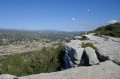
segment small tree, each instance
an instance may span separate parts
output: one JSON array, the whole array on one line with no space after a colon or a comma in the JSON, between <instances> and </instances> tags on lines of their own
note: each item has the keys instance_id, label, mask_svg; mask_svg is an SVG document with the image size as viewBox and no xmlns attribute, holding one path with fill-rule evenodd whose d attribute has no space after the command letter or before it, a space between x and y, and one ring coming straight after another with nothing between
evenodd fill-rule
<instances>
[{"instance_id":1,"label":"small tree","mask_svg":"<svg viewBox=\"0 0 120 79\"><path fill-rule=\"evenodd\" d=\"M22 68L23 68L24 61L20 55L19 54L15 54L13 55L8 59L3 61L1 66L2 70L1 74L2 73L6 73L14 75L19 76L23 74Z\"/></svg>"}]
</instances>

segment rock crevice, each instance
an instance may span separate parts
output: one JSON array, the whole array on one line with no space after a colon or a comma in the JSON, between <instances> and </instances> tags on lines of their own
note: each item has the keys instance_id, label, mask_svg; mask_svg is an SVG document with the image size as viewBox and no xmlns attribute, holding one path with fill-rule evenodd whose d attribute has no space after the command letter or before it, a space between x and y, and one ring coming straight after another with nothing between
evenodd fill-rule
<instances>
[{"instance_id":1,"label":"rock crevice","mask_svg":"<svg viewBox=\"0 0 120 79\"><path fill-rule=\"evenodd\" d=\"M86 35L79 38L85 37L86 39L90 39L88 40L81 40L81 41L76 39L74 40L70 40L72 41L66 44L65 45L64 50L68 56L67 58L68 58L66 62L65 60L65 63L69 63L70 64L66 64L71 66L68 67L67 65L66 68L68 68L82 66L90 66L95 65L101 62L103 62L107 60L109 60L114 61L114 62L119 64L120 62L120 44L119 42L115 42L110 40L104 40L107 38L102 37L98 37L91 34L88 35ZM94 50L94 49L89 47L83 48L82 49L82 45L83 41L85 43L92 43L97 49L98 50ZM109 39L111 39L111 37L106 37Z\"/></svg>"}]
</instances>

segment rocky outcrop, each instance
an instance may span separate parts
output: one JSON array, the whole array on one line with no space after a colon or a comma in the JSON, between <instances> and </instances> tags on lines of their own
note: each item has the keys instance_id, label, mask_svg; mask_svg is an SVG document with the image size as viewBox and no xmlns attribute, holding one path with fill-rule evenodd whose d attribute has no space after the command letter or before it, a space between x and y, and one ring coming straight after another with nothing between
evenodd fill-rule
<instances>
[{"instance_id":1,"label":"rocky outcrop","mask_svg":"<svg viewBox=\"0 0 120 79\"><path fill-rule=\"evenodd\" d=\"M66 62L66 67L64 68L69 68L78 66L80 63L81 59L84 49L85 48L81 48L81 42L78 40L71 40L71 42L66 44L64 47L65 54L64 58L65 64Z\"/></svg>"},{"instance_id":2,"label":"rocky outcrop","mask_svg":"<svg viewBox=\"0 0 120 79\"><path fill-rule=\"evenodd\" d=\"M104 62L103 62L97 65L87 67L81 66L83 67L77 67L68 69L63 71L48 73L44 73L33 75L26 76L20 77L15 77L11 75L7 74L9 75L4 74L6 75L0 75L0 79L120 79L120 66L119 66L114 63L110 61L106 61Z\"/></svg>"},{"instance_id":3,"label":"rocky outcrop","mask_svg":"<svg viewBox=\"0 0 120 79\"><path fill-rule=\"evenodd\" d=\"M65 53L64 60L66 65L65 66L66 69L74 67L83 66L87 66L94 65L99 63L99 61L97 57L96 53L94 49L89 47L84 48L82 47L82 43L83 41L77 40L71 40L71 42L70 42L66 44L65 43L64 49ZM88 40L86 41L84 41L86 43L87 42L91 42Z\"/></svg>"},{"instance_id":4,"label":"rocky outcrop","mask_svg":"<svg viewBox=\"0 0 120 79\"><path fill-rule=\"evenodd\" d=\"M98 50L97 51L101 56L105 56L102 58L106 57L106 59L109 59L115 62L120 64L120 38L108 37L109 36L104 37L106 36L99 37L91 35L93 37L89 40L92 41L94 41L94 43L93 43L95 47L97 47Z\"/></svg>"},{"instance_id":5,"label":"rocky outcrop","mask_svg":"<svg viewBox=\"0 0 120 79\"><path fill-rule=\"evenodd\" d=\"M66 68L74 67L79 66L87 66L96 64L100 62L102 62L106 60L110 60L116 62L118 64L120 64L120 39L118 38L116 38L105 36L100 37L96 36L92 35L94 34L90 34L88 35L84 35L84 38L86 38L84 39L89 38L89 40L82 40L83 41L77 40L70 40L72 41L66 44L65 45L64 49L66 53L65 52L65 56L64 59L66 64ZM82 45L82 42L87 43L93 43L93 44L97 49L98 50L91 49L93 48L88 48L88 47L84 49L81 45Z\"/></svg>"},{"instance_id":6,"label":"rocky outcrop","mask_svg":"<svg viewBox=\"0 0 120 79\"><path fill-rule=\"evenodd\" d=\"M85 52L89 60L89 64L91 65L95 65L99 63L99 61L96 54L94 49L89 47L86 47L85 50Z\"/></svg>"}]
</instances>

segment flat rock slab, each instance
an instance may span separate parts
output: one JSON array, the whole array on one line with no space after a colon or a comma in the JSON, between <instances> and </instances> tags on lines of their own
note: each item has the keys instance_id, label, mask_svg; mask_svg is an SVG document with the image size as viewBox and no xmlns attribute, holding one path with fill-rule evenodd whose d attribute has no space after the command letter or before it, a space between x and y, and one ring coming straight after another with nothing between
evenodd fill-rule
<instances>
[{"instance_id":1,"label":"flat rock slab","mask_svg":"<svg viewBox=\"0 0 120 79\"><path fill-rule=\"evenodd\" d=\"M120 38L116 38L102 35L104 36L101 37L95 36L92 34L88 34L92 37L88 40L90 41L94 44L95 48L96 46L98 50L97 50L99 54L105 57L109 57L107 58L109 59L116 62L120 64ZM85 42L87 42L86 40Z\"/></svg>"},{"instance_id":2,"label":"flat rock slab","mask_svg":"<svg viewBox=\"0 0 120 79\"><path fill-rule=\"evenodd\" d=\"M45 73L36 75L32 75L24 77L20 77L19 79L119 79L120 77L120 66L119 66L114 63L110 61L108 61L100 63L100 65L96 65L87 67L79 67L73 68L58 72L49 73Z\"/></svg>"},{"instance_id":3,"label":"flat rock slab","mask_svg":"<svg viewBox=\"0 0 120 79\"><path fill-rule=\"evenodd\" d=\"M98 44L94 44L96 48L97 47L98 50L97 50L100 54L109 58L110 60L115 61L120 63L120 44L118 43L108 42L104 42L106 43Z\"/></svg>"},{"instance_id":4,"label":"flat rock slab","mask_svg":"<svg viewBox=\"0 0 120 79\"><path fill-rule=\"evenodd\" d=\"M0 79L17 79L17 77L13 75L7 74L2 74L1 76L0 74Z\"/></svg>"}]
</instances>

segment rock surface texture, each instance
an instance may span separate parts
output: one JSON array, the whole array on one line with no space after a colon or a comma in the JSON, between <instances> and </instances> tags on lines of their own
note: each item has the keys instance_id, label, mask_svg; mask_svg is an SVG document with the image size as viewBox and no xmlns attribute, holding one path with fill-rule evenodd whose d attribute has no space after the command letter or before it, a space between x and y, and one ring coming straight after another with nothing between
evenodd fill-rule
<instances>
[{"instance_id":1,"label":"rock surface texture","mask_svg":"<svg viewBox=\"0 0 120 79\"><path fill-rule=\"evenodd\" d=\"M88 34L90 35L86 35L85 38L89 38L90 39L79 41L81 40L70 40L72 41L64 45L65 56L64 54L65 67L66 69L62 71L55 72L49 73L44 73L32 75L25 76L21 77L17 77L12 75L6 74L0 75L0 79L120 79L120 65L117 64L120 64L120 38L116 38L105 36L98 37L93 35L94 34ZM82 45L83 41L85 43L93 43L93 45L98 49L96 50L90 47L87 47L83 48Z\"/></svg>"},{"instance_id":2,"label":"rock surface texture","mask_svg":"<svg viewBox=\"0 0 120 79\"><path fill-rule=\"evenodd\" d=\"M94 49L89 47L86 47L85 50L85 52L89 60L89 64L92 65L98 64L99 62L99 61L96 54Z\"/></svg>"},{"instance_id":3,"label":"rock surface texture","mask_svg":"<svg viewBox=\"0 0 120 79\"><path fill-rule=\"evenodd\" d=\"M0 75L0 79L14 79L18 77L8 74L2 74L4 75Z\"/></svg>"},{"instance_id":4,"label":"rock surface texture","mask_svg":"<svg viewBox=\"0 0 120 79\"><path fill-rule=\"evenodd\" d=\"M111 60L119 64L120 64L120 38L116 38L105 36L107 37L103 36L105 37L99 37L91 35L93 37L89 40L94 41L94 46L97 47L98 50L97 50L99 54L105 57L106 57Z\"/></svg>"},{"instance_id":5,"label":"rock surface texture","mask_svg":"<svg viewBox=\"0 0 120 79\"><path fill-rule=\"evenodd\" d=\"M84 49L85 48L81 48L81 46L82 42L78 40L71 40L71 42L66 44L64 47L65 54L64 59L64 60L66 64L66 68L65 66L66 69L69 68L78 66L80 63L81 59Z\"/></svg>"},{"instance_id":6,"label":"rock surface texture","mask_svg":"<svg viewBox=\"0 0 120 79\"><path fill-rule=\"evenodd\" d=\"M68 59L67 60L66 62L65 60L66 66L66 68L74 67L76 66L80 66L93 65L106 60L110 60L119 64L120 64L120 38L117 38L105 36L100 37L92 35L94 34L88 34L90 35L85 35L86 38L89 38L89 40L81 40L83 41L77 40L71 40L71 42L70 42L66 44L65 43L64 49L66 53L65 56L64 60ZM82 42L87 43L91 43L98 49L96 50L95 50L89 47L85 48L82 48ZM84 63L89 62L86 64Z\"/></svg>"}]
</instances>

